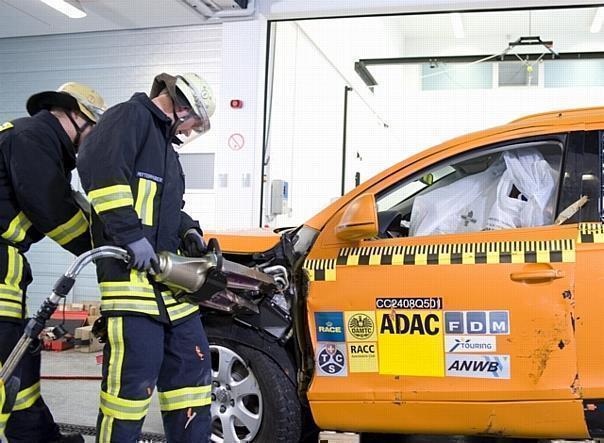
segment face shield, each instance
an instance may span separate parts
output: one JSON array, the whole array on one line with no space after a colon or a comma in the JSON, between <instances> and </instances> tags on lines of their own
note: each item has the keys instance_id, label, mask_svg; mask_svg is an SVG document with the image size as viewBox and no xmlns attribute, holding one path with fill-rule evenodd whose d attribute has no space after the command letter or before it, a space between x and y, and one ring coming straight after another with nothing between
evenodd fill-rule
<instances>
[{"instance_id":1,"label":"face shield","mask_svg":"<svg viewBox=\"0 0 604 443\"><path fill-rule=\"evenodd\" d=\"M186 116L181 118L175 129L174 144L177 149L181 149L198 138L208 130L204 128L204 123L201 118L191 110Z\"/></svg>"}]
</instances>

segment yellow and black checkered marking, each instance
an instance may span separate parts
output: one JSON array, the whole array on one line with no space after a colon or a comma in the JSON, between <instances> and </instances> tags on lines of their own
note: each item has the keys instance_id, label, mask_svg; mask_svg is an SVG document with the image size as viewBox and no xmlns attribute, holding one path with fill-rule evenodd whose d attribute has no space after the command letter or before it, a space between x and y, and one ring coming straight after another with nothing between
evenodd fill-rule
<instances>
[{"instance_id":1,"label":"yellow and black checkered marking","mask_svg":"<svg viewBox=\"0 0 604 443\"><path fill-rule=\"evenodd\" d=\"M600 223L580 223L579 228L578 243L604 243L604 224Z\"/></svg>"},{"instance_id":2,"label":"yellow and black checkered marking","mask_svg":"<svg viewBox=\"0 0 604 443\"><path fill-rule=\"evenodd\" d=\"M307 259L304 264L304 269L307 271L310 281L336 281L336 259Z\"/></svg>"},{"instance_id":3,"label":"yellow and black checkered marking","mask_svg":"<svg viewBox=\"0 0 604 443\"><path fill-rule=\"evenodd\" d=\"M551 240L544 241L481 243L428 245L377 247L349 248L341 249L337 258L337 266L384 265L435 265L476 264L531 263L575 262L575 240Z\"/></svg>"}]
</instances>

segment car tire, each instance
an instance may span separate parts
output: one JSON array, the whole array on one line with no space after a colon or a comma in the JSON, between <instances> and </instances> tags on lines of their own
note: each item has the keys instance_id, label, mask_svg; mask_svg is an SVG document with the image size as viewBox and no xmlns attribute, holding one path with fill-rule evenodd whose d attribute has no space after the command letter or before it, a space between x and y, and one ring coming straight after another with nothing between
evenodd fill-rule
<instances>
[{"instance_id":1,"label":"car tire","mask_svg":"<svg viewBox=\"0 0 604 443\"><path fill-rule=\"evenodd\" d=\"M244 345L219 338L209 337L212 360L212 429L211 442L222 443L248 442L252 443L281 442L294 443L300 440L302 424L301 407L295 387L283 371L272 359L262 352Z\"/></svg>"}]
</instances>

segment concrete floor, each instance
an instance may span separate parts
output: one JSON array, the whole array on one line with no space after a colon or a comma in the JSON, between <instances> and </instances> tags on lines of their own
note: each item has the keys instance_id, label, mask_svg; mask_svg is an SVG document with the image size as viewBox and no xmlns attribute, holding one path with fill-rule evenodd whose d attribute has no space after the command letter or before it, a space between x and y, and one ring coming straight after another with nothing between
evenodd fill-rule
<instances>
[{"instance_id":1,"label":"concrete floor","mask_svg":"<svg viewBox=\"0 0 604 443\"><path fill-rule=\"evenodd\" d=\"M101 382L94 380L42 380L41 385L42 396L52 412L56 422L89 426L95 426L97 417L100 387ZM42 361L41 376L101 376L101 366L96 363L96 353L83 353L73 349L61 352L42 351ZM163 433L163 429L157 396L155 393L143 427L143 432ZM87 437L86 442L94 442L94 437Z\"/></svg>"}]
</instances>

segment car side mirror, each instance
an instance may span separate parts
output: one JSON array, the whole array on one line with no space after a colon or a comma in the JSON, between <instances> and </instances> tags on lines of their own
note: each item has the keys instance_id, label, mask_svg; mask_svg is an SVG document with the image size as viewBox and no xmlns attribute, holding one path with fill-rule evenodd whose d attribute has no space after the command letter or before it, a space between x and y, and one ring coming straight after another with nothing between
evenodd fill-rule
<instances>
[{"instance_id":1,"label":"car side mirror","mask_svg":"<svg viewBox=\"0 0 604 443\"><path fill-rule=\"evenodd\" d=\"M355 241L375 237L378 233L377 209L374 194L363 194L352 201L344 211L336 228L336 235L338 239L348 241Z\"/></svg>"}]
</instances>

